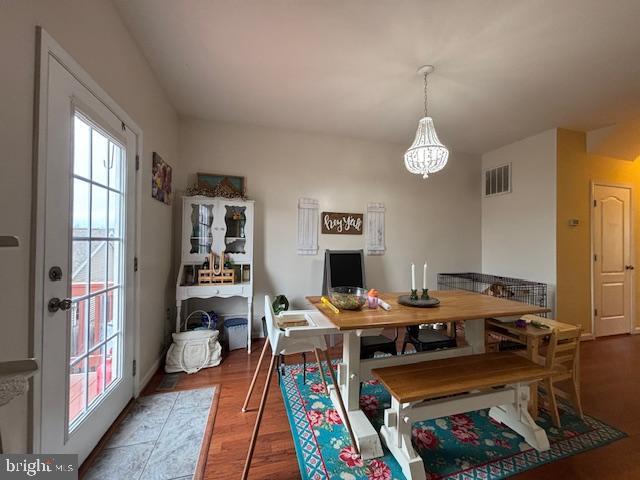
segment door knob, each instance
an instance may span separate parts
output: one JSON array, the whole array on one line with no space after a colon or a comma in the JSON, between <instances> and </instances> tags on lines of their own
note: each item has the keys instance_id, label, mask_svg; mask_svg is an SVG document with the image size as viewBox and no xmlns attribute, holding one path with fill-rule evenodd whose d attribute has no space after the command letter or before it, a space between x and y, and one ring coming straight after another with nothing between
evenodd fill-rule
<instances>
[{"instance_id":1,"label":"door knob","mask_svg":"<svg viewBox=\"0 0 640 480\"><path fill-rule=\"evenodd\" d=\"M68 298L61 300L55 296L54 298L50 299L48 303L48 312L54 313L60 310L66 311L70 309L72 304L72 300Z\"/></svg>"},{"instance_id":2,"label":"door knob","mask_svg":"<svg viewBox=\"0 0 640 480\"><path fill-rule=\"evenodd\" d=\"M634 266L632 265L626 265L625 268L627 270L634 270Z\"/></svg>"}]
</instances>

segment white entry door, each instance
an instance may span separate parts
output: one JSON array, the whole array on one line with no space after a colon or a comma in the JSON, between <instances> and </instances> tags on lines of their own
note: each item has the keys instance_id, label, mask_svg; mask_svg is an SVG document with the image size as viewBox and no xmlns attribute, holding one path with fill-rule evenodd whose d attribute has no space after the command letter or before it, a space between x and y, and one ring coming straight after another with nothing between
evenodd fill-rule
<instances>
[{"instance_id":1,"label":"white entry door","mask_svg":"<svg viewBox=\"0 0 640 480\"><path fill-rule=\"evenodd\" d=\"M631 190L625 187L594 185L594 237L593 241L594 259L594 300L595 336L601 336L629 333L631 328L631 313L633 269L631 262Z\"/></svg>"},{"instance_id":2,"label":"white entry door","mask_svg":"<svg viewBox=\"0 0 640 480\"><path fill-rule=\"evenodd\" d=\"M135 214L135 135L109 108L99 100L54 57L48 56L48 80L40 88L47 88L45 133L46 139L44 190L44 211L43 295L40 450L44 453L77 453L82 463L133 395L133 316L134 294L133 269Z\"/></svg>"}]
</instances>

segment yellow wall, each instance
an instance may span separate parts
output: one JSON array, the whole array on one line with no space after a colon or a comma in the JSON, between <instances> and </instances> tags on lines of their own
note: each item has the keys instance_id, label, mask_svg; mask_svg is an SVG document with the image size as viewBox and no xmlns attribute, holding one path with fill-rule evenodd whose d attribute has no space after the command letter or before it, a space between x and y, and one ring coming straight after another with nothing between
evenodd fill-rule
<instances>
[{"instance_id":1,"label":"yellow wall","mask_svg":"<svg viewBox=\"0 0 640 480\"><path fill-rule=\"evenodd\" d=\"M614 158L587 154L586 149L586 134L582 132L558 129L557 150L557 316L559 320L582 325L584 333L592 333L591 314L591 182L628 184L633 186L632 202L633 216L632 220L634 244L632 254L635 259L640 258L640 208L636 207L640 202L640 161L633 162ZM640 306L640 278L637 277L634 292L634 300L636 305ZM568 227L568 219L578 218L581 224L576 227ZM634 325L640 326L637 314L634 319Z\"/></svg>"}]
</instances>

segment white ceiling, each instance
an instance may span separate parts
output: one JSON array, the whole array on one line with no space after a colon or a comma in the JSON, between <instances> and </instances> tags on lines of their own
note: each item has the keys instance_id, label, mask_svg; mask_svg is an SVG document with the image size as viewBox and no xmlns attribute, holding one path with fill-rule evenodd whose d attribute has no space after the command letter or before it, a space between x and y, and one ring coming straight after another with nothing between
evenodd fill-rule
<instances>
[{"instance_id":1,"label":"white ceiling","mask_svg":"<svg viewBox=\"0 0 640 480\"><path fill-rule=\"evenodd\" d=\"M254 124L391 141L410 144L422 109L422 79L414 73L419 65L432 62L437 70L430 78L430 111L442 142L454 149L471 153L481 153L549 128L562 127L586 130L640 116L640 0L171 0L114 0L126 24L145 54L179 113L200 118Z\"/></svg>"}]
</instances>

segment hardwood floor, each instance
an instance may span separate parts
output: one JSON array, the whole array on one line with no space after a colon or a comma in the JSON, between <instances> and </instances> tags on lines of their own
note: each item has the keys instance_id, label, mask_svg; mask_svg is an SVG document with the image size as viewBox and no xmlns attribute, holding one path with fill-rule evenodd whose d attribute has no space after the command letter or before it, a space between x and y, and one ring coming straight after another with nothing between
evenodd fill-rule
<instances>
[{"instance_id":1,"label":"hardwood floor","mask_svg":"<svg viewBox=\"0 0 640 480\"><path fill-rule=\"evenodd\" d=\"M629 335L582 342L582 399L585 412L626 432L629 437L604 447L570 457L513 477L517 480L534 479L640 479L640 374L640 336ZM240 478L258 403L264 380L264 374L259 377L250 406L251 411L243 414L240 410L262 346L262 340L256 340L253 346L253 352L249 357L243 349L231 352L220 366L183 377L177 388L184 389L219 384L222 388L204 478L210 480ZM289 480L300 478L293 443L278 385L273 381L250 474L250 479ZM162 376L157 375L147 388L147 392L152 392ZM341 352L339 348L333 350L332 356L339 356ZM297 363L300 359L288 358L286 363Z\"/></svg>"}]
</instances>

